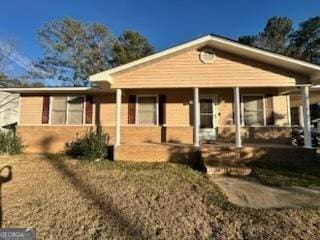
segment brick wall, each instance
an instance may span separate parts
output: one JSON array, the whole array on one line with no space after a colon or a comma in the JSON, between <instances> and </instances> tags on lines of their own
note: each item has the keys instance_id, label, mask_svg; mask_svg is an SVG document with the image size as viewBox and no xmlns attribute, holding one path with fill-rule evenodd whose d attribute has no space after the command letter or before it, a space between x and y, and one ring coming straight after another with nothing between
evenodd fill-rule
<instances>
[{"instance_id":1,"label":"brick wall","mask_svg":"<svg viewBox=\"0 0 320 240\"><path fill-rule=\"evenodd\" d=\"M40 126L17 126L17 132L23 139L24 143L27 147L26 152L49 152L51 153L64 151L65 142L69 142L76 138L77 135L80 136L85 134L90 128L90 127L81 126L77 127L71 126L44 126L46 127Z\"/></svg>"},{"instance_id":2,"label":"brick wall","mask_svg":"<svg viewBox=\"0 0 320 240\"><path fill-rule=\"evenodd\" d=\"M291 136L291 131L292 131L291 127L273 127L244 127L241 129L242 139L244 142L251 143L289 143ZM230 143L235 141L235 127L218 127L218 141Z\"/></svg>"},{"instance_id":3,"label":"brick wall","mask_svg":"<svg viewBox=\"0 0 320 240\"><path fill-rule=\"evenodd\" d=\"M200 160L199 152L192 145L186 146L177 145L149 144L143 145L124 145L118 146L114 148L114 159L122 161L148 162L165 162L184 163L195 164L195 162Z\"/></svg>"}]
</instances>

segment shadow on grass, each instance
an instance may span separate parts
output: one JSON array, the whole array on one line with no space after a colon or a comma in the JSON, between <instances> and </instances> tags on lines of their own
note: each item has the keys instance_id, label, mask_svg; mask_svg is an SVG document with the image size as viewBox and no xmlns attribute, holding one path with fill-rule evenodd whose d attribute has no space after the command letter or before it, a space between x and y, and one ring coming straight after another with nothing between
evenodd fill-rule
<instances>
[{"instance_id":1,"label":"shadow on grass","mask_svg":"<svg viewBox=\"0 0 320 240\"><path fill-rule=\"evenodd\" d=\"M108 198L108 196L99 193L92 189L90 185L82 180L71 168L64 163L63 159L59 159L59 156L54 154L44 154L49 163L59 172L66 177L69 182L79 191L82 197L93 203L95 208L103 213L103 217L108 220L108 224L112 224L113 230L119 233L124 235L124 237L131 239L150 239L152 236L147 236L143 234L143 230L142 226L136 223L133 223L116 208ZM54 139L46 139L43 143L44 148L42 152L47 152L46 146L51 143ZM101 237L97 231L95 238Z\"/></svg>"},{"instance_id":2,"label":"shadow on grass","mask_svg":"<svg viewBox=\"0 0 320 240\"><path fill-rule=\"evenodd\" d=\"M113 223L113 228L118 232L123 234L130 239L136 238L141 239L150 239L150 236L145 236L142 232L143 228L135 223L134 224L129 221L126 216L125 216L109 201L107 196L99 193L92 189L90 185L82 180L70 167L66 165L62 159L57 159L57 155L49 154L45 154L46 158L53 167L63 175L66 176L68 181L80 192L81 196L93 203L94 207L103 213L103 217L107 219L109 223Z\"/></svg>"},{"instance_id":3,"label":"shadow on grass","mask_svg":"<svg viewBox=\"0 0 320 240\"><path fill-rule=\"evenodd\" d=\"M252 176L267 184L274 185L296 185L303 186L307 187L312 185L316 186L320 186L320 164L319 157L315 150L311 150L299 148L293 148L288 151L281 149L275 149L267 155L255 161L249 163L249 165L253 170Z\"/></svg>"},{"instance_id":4,"label":"shadow on grass","mask_svg":"<svg viewBox=\"0 0 320 240\"><path fill-rule=\"evenodd\" d=\"M3 217L2 204L2 185L5 183L9 182L12 178L12 170L11 166L7 165L0 169L0 201L0 229L2 226ZM2 174L4 171L6 176L2 176Z\"/></svg>"}]
</instances>

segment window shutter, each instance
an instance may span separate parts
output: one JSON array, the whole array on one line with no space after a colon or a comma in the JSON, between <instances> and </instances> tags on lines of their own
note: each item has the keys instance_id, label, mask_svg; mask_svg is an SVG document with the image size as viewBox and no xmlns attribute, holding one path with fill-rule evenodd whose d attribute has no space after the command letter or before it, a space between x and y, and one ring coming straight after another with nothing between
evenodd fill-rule
<instances>
[{"instance_id":1,"label":"window shutter","mask_svg":"<svg viewBox=\"0 0 320 240\"><path fill-rule=\"evenodd\" d=\"M166 95L159 95L159 125L162 125L166 123L165 121L166 116L165 112L166 114Z\"/></svg>"},{"instance_id":2,"label":"window shutter","mask_svg":"<svg viewBox=\"0 0 320 240\"><path fill-rule=\"evenodd\" d=\"M136 105L136 96L134 95L129 95L128 100L128 124L135 124Z\"/></svg>"},{"instance_id":3,"label":"window shutter","mask_svg":"<svg viewBox=\"0 0 320 240\"><path fill-rule=\"evenodd\" d=\"M265 99L266 103L265 101L266 107L266 124L269 125L274 125L274 119L273 102L273 95L266 95L266 101Z\"/></svg>"},{"instance_id":4,"label":"window shutter","mask_svg":"<svg viewBox=\"0 0 320 240\"><path fill-rule=\"evenodd\" d=\"M43 102L42 117L42 124L48 124L49 122L49 110L50 100L50 96L43 96Z\"/></svg>"},{"instance_id":5,"label":"window shutter","mask_svg":"<svg viewBox=\"0 0 320 240\"><path fill-rule=\"evenodd\" d=\"M85 114L85 122L86 124L90 124L92 123L93 113L93 96L86 96Z\"/></svg>"}]
</instances>

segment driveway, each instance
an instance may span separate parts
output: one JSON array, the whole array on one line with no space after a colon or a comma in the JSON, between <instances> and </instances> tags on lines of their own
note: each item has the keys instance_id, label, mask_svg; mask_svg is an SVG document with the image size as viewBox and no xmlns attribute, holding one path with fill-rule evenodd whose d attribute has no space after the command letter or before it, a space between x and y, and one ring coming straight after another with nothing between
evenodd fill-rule
<instances>
[{"instance_id":1,"label":"driveway","mask_svg":"<svg viewBox=\"0 0 320 240\"><path fill-rule=\"evenodd\" d=\"M300 187L287 187L283 188L270 186L267 186L255 181L232 177L216 176L211 177L215 183L221 188L222 192L226 194L230 202L236 205L244 207L257 208L311 208L320 207L320 189L312 189Z\"/></svg>"}]
</instances>

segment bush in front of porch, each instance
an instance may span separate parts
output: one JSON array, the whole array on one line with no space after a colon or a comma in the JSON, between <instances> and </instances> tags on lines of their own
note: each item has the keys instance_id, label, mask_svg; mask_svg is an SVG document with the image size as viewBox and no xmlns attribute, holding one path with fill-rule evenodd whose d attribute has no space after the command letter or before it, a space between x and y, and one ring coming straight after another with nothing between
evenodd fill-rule
<instances>
[{"instance_id":1,"label":"bush in front of porch","mask_svg":"<svg viewBox=\"0 0 320 240\"><path fill-rule=\"evenodd\" d=\"M104 159L108 157L107 148L107 147L109 140L109 136L107 132L105 132L101 129L97 128L95 131L91 129L83 136L82 137L78 137L74 140L69 143L66 143L65 150L67 155L78 158L78 159L95 160L99 160Z\"/></svg>"}]
</instances>

